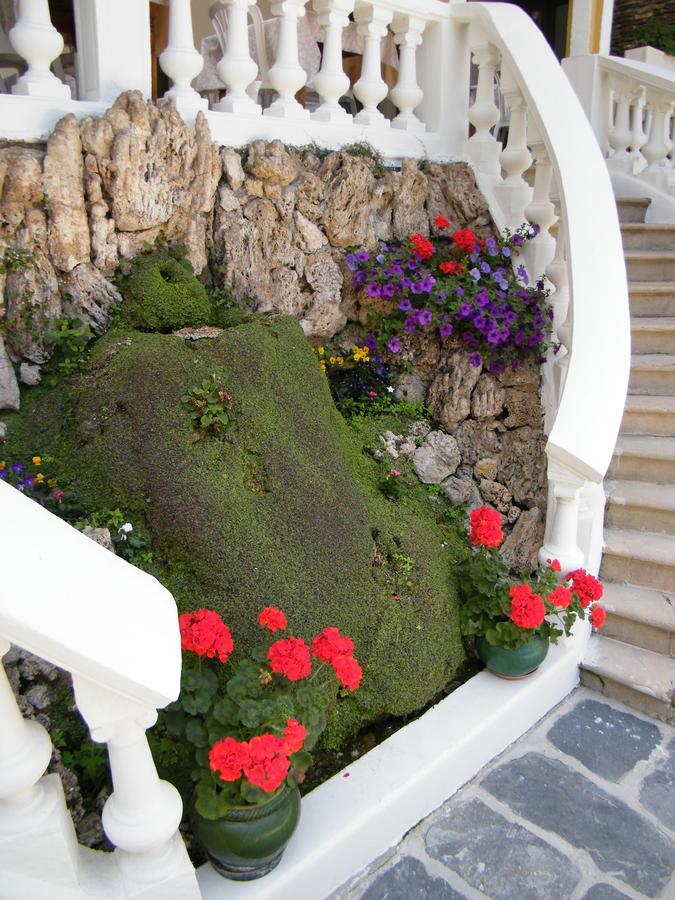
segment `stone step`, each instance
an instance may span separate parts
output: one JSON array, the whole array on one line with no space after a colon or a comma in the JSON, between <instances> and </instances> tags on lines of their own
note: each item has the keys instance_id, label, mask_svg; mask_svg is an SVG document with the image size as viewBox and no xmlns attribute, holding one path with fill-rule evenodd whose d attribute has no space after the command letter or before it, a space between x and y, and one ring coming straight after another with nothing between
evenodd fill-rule
<instances>
[{"instance_id":1,"label":"stone step","mask_svg":"<svg viewBox=\"0 0 675 900\"><path fill-rule=\"evenodd\" d=\"M629 281L654 281L658 282L675 280L675 250L630 250L625 252L626 267Z\"/></svg>"},{"instance_id":2,"label":"stone step","mask_svg":"<svg viewBox=\"0 0 675 900\"><path fill-rule=\"evenodd\" d=\"M605 582L602 603L607 612L607 618L602 628L602 635L669 656L675 656L675 594L647 589L624 583Z\"/></svg>"},{"instance_id":3,"label":"stone step","mask_svg":"<svg viewBox=\"0 0 675 900\"><path fill-rule=\"evenodd\" d=\"M641 198L629 197L627 198L616 198L617 209L619 214L620 223L644 223L647 210L651 202L651 198Z\"/></svg>"},{"instance_id":4,"label":"stone step","mask_svg":"<svg viewBox=\"0 0 675 900\"><path fill-rule=\"evenodd\" d=\"M653 435L675 436L675 396L646 396L629 394L627 398L621 428L622 433Z\"/></svg>"},{"instance_id":5,"label":"stone step","mask_svg":"<svg viewBox=\"0 0 675 900\"><path fill-rule=\"evenodd\" d=\"M631 281L629 285L630 306L632 314L636 316L675 316L675 281L667 282Z\"/></svg>"},{"instance_id":6,"label":"stone step","mask_svg":"<svg viewBox=\"0 0 675 900\"><path fill-rule=\"evenodd\" d=\"M614 480L605 482L607 497L607 505L606 524L610 526L652 532L675 534L675 485L652 483L644 481Z\"/></svg>"},{"instance_id":7,"label":"stone step","mask_svg":"<svg viewBox=\"0 0 675 900\"><path fill-rule=\"evenodd\" d=\"M592 635L581 666L581 679L583 684L608 696L613 697L641 711L665 721L671 721L673 714L673 694L675 690L675 660L661 654L617 640L598 633Z\"/></svg>"},{"instance_id":8,"label":"stone step","mask_svg":"<svg viewBox=\"0 0 675 900\"><path fill-rule=\"evenodd\" d=\"M601 571L604 579L613 581L629 583L644 587L667 591L672 590L675 585L675 535L607 527L604 534L605 543Z\"/></svg>"},{"instance_id":9,"label":"stone step","mask_svg":"<svg viewBox=\"0 0 675 900\"><path fill-rule=\"evenodd\" d=\"M624 250L643 249L661 249L672 250L675 246L675 224L656 224L634 223L622 223L621 230Z\"/></svg>"},{"instance_id":10,"label":"stone step","mask_svg":"<svg viewBox=\"0 0 675 900\"><path fill-rule=\"evenodd\" d=\"M644 395L675 396L675 355L664 353L643 353L639 352L632 356L630 373L629 390L633 395ZM633 349L636 350L634 341Z\"/></svg>"},{"instance_id":11,"label":"stone step","mask_svg":"<svg viewBox=\"0 0 675 900\"><path fill-rule=\"evenodd\" d=\"M675 317L632 317L631 325L632 352L636 354L668 354L675 353Z\"/></svg>"},{"instance_id":12,"label":"stone step","mask_svg":"<svg viewBox=\"0 0 675 900\"><path fill-rule=\"evenodd\" d=\"M660 483L675 484L675 438L655 436L622 434L618 437L609 473L609 477Z\"/></svg>"}]
</instances>

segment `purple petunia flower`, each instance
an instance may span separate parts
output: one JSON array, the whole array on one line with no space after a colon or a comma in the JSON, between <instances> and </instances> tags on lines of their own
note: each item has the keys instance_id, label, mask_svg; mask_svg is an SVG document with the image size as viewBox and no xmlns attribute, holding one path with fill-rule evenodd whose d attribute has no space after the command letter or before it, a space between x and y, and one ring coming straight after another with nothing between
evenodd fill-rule
<instances>
[{"instance_id":1,"label":"purple petunia flower","mask_svg":"<svg viewBox=\"0 0 675 900\"><path fill-rule=\"evenodd\" d=\"M473 320L474 327L478 329L479 331L483 331L486 327L487 321L485 317L481 315L474 315Z\"/></svg>"},{"instance_id":2,"label":"purple petunia flower","mask_svg":"<svg viewBox=\"0 0 675 900\"><path fill-rule=\"evenodd\" d=\"M374 351L377 347L377 341L371 332L367 336L364 342L364 344L369 350Z\"/></svg>"},{"instance_id":3,"label":"purple petunia flower","mask_svg":"<svg viewBox=\"0 0 675 900\"><path fill-rule=\"evenodd\" d=\"M470 355L469 360L470 364L474 367L478 367L482 365L482 358L479 352L474 352Z\"/></svg>"},{"instance_id":4,"label":"purple petunia flower","mask_svg":"<svg viewBox=\"0 0 675 900\"><path fill-rule=\"evenodd\" d=\"M388 342L387 346L390 352L397 353L401 351L401 347L400 338L394 337Z\"/></svg>"},{"instance_id":5,"label":"purple petunia flower","mask_svg":"<svg viewBox=\"0 0 675 900\"><path fill-rule=\"evenodd\" d=\"M364 250L356 252L355 257L358 262L365 262L369 261L370 257L369 253Z\"/></svg>"},{"instance_id":6,"label":"purple petunia flower","mask_svg":"<svg viewBox=\"0 0 675 900\"><path fill-rule=\"evenodd\" d=\"M431 311L425 309L418 313L417 320L420 326L425 326L430 324L433 318Z\"/></svg>"},{"instance_id":7,"label":"purple petunia flower","mask_svg":"<svg viewBox=\"0 0 675 900\"><path fill-rule=\"evenodd\" d=\"M406 264L409 271L414 271L418 269L420 264L417 258L411 257Z\"/></svg>"},{"instance_id":8,"label":"purple petunia flower","mask_svg":"<svg viewBox=\"0 0 675 900\"><path fill-rule=\"evenodd\" d=\"M403 289L410 289L413 283L411 279L408 277L404 277L401 281L401 285Z\"/></svg>"},{"instance_id":9,"label":"purple petunia flower","mask_svg":"<svg viewBox=\"0 0 675 900\"><path fill-rule=\"evenodd\" d=\"M352 282L353 287L357 287L361 285L365 281L366 275L364 271L359 271L354 274Z\"/></svg>"},{"instance_id":10,"label":"purple petunia flower","mask_svg":"<svg viewBox=\"0 0 675 900\"><path fill-rule=\"evenodd\" d=\"M505 279L499 283L499 288L500 286L501 290L506 291L508 288L508 283Z\"/></svg>"},{"instance_id":11,"label":"purple petunia flower","mask_svg":"<svg viewBox=\"0 0 675 900\"><path fill-rule=\"evenodd\" d=\"M482 309L486 307L489 303L489 296L486 292L482 291L476 294L475 301L477 306Z\"/></svg>"},{"instance_id":12,"label":"purple petunia flower","mask_svg":"<svg viewBox=\"0 0 675 900\"><path fill-rule=\"evenodd\" d=\"M522 245L522 237L518 234L517 234L513 236L513 241L514 245L518 247Z\"/></svg>"},{"instance_id":13,"label":"purple petunia flower","mask_svg":"<svg viewBox=\"0 0 675 900\"><path fill-rule=\"evenodd\" d=\"M385 256L381 253L380 252L375 258L378 263L382 264L385 260Z\"/></svg>"},{"instance_id":14,"label":"purple petunia flower","mask_svg":"<svg viewBox=\"0 0 675 900\"><path fill-rule=\"evenodd\" d=\"M366 287L366 292L369 297L374 298L380 298L382 291L382 286L378 283L369 283Z\"/></svg>"},{"instance_id":15,"label":"purple petunia flower","mask_svg":"<svg viewBox=\"0 0 675 900\"><path fill-rule=\"evenodd\" d=\"M424 293L423 282L416 282L411 285L411 290L413 294L418 295Z\"/></svg>"},{"instance_id":16,"label":"purple petunia flower","mask_svg":"<svg viewBox=\"0 0 675 900\"><path fill-rule=\"evenodd\" d=\"M471 306L466 302L462 302L458 308L458 315L461 317L467 317L471 312Z\"/></svg>"},{"instance_id":17,"label":"purple petunia flower","mask_svg":"<svg viewBox=\"0 0 675 900\"><path fill-rule=\"evenodd\" d=\"M471 269L469 273L471 276L475 281L479 281L481 276L481 274L478 269L478 268L473 267L475 268Z\"/></svg>"},{"instance_id":18,"label":"purple petunia flower","mask_svg":"<svg viewBox=\"0 0 675 900\"><path fill-rule=\"evenodd\" d=\"M437 294L436 298L437 302L443 302L445 301L447 296L445 291L441 291Z\"/></svg>"},{"instance_id":19,"label":"purple petunia flower","mask_svg":"<svg viewBox=\"0 0 675 900\"><path fill-rule=\"evenodd\" d=\"M492 374L497 375L501 374L505 370L505 365L504 360L498 359L493 361L490 365L489 369Z\"/></svg>"},{"instance_id":20,"label":"purple petunia flower","mask_svg":"<svg viewBox=\"0 0 675 900\"><path fill-rule=\"evenodd\" d=\"M486 274L490 273L491 269L490 265L486 262L482 262L480 265L480 271Z\"/></svg>"},{"instance_id":21,"label":"purple petunia flower","mask_svg":"<svg viewBox=\"0 0 675 900\"><path fill-rule=\"evenodd\" d=\"M404 325L404 329L407 333L411 333L415 331L417 326L416 323L416 319L412 316L405 319Z\"/></svg>"},{"instance_id":22,"label":"purple petunia flower","mask_svg":"<svg viewBox=\"0 0 675 900\"><path fill-rule=\"evenodd\" d=\"M399 310L406 312L412 308L412 304L410 300L406 298L400 301L398 305Z\"/></svg>"},{"instance_id":23,"label":"purple petunia flower","mask_svg":"<svg viewBox=\"0 0 675 900\"><path fill-rule=\"evenodd\" d=\"M440 326L439 330L440 336L444 338L450 336L453 331L453 327L451 323L445 322Z\"/></svg>"},{"instance_id":24,"label":"purple petunia flower","mask_svg":"<svg viewBox=\"0 0 675 900\"><path fill-rule=\"evenodd\" d=\"M464 296L465 292L463 288L461 286L457 286L455 289L455 294L458 296Z\"/></svg>"},{"instance_id":25,"label":"purple petunia flower","mask_svg":"<svg viewBox=\"0 0 675 900\"><path fill-rule=\"evenodd\" d=\"M4 470L0 470L0 480L7 480L8 476L8 473L6 469L2 469Z\"/></svg>"},{"instance_id":26,"label":"purple petunia flower","mask_svg":"<svg viewBox=\"0 0 675 900\"><path fill-rule=\"evenodd\" d=\"M507 258L511 256L511 251L509 247L503 247L502 252L503 256Z\"/></svg>"},{"instance_id":27,"label":"purple petunia flower","mask_svg":"<svg viewBox=\"0 0 675 900\"><path fill-rule=\"evenodd\" d=\"M19 473L20 475L23 471L23 466L21 462L17 461L16 461L12 464L11 468L13 473L18 475Z\"/></svg>"},{"instance_id":28,"label":"purple petunia flower","mask_svg":"<svg viewBox=\"0 0 675 900\"><path fill-rule=\"evenodd\" d=\"M358 267L358 261L354 253L350 253L345 256L345 261L350 271L354 272Z\"/></svg>"}]
</instances>

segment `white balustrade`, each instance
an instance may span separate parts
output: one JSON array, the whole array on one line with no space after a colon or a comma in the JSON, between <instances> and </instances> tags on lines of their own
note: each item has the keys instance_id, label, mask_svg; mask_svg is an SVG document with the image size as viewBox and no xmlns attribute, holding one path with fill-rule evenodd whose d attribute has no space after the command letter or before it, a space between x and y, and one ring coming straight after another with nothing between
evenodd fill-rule
<instances>
[{"instance_id":1,"label":"white balustrade","mask_svg":"<svg viewBox=\"0 0 675 900\"><path fill-rule=\"evenodd\" d=\"M499 109L495 103L495 73L499 60L499 53L494 46L479 35L472 34L470 28L470 36L473 60L478 70L475 99L469 110L469 120L476 132L469 138L467 149L470 158L477 170L486 176L498 179L500 175L500 154L502 149L490 130L499 122Z\"/></svg>"},{"instance_id":2,"label":"white balustrade","mask_svg":"<svg viewBox=\"0 0 675 900\"><path fill-rule=\"evenodd\" d=\"M660 174L659 170L665 166L670 148L669 143L669 120L673 103L673 97L655 92L647 91L647 99L651 114L651 120L647 142L642 149L642 153L647 162L647 167L644 176L658 179Z\"/></svg>"},{"instance_id":3,"label":"white balustrade","mask_svg":"<svg viewBox=\"0 0 675 900\"><path fill-rule=\"evenodd\" d=\"M631 107L630 120L631 140L630 142L631 150L630 154L632 159L632 172L638 174L647 164L641 151L647 140L647 134L644 127L645 107L645 92L642 87L635 95Z\"/></svg>"},{"instance_id":4,"label":"white balustrade","mask_svg":"<svg viewBox=\"0 0 675 900\"><path fill-rule=\"evenodd\" d=\"M247 92L248 87L254 82L258 73L258 66L250 55L248 35L248 7L255 5L255 0L221 0L227 11L227 44L226 51L216 67L219 76L227 86L227 92L224 98L215 105L214 110L245 115L261 115L262 108L253 100Z\"/></svg>"},{"instance_id":5,"label":"white balustrade","mask_svg":"<svg viewBox=\"0 0 675 900\"><path fill-rule=\"evenodd\" d=\"M366 39L362 63L361 75L354 87L354 94L363 105L363 109L355 116L354 121L360 125L383 127L389 127L390 123L378 109L378 104L384 100L388 93L388 88L381 75L381 42L393 17L392 10L377 4L357 6L354 15L358 33Z\"/></svg>"},{"instance_id":6,"label":"white balustrade","mask_svg":"<svg viewBox=\"0 0 675 900\"><path fill-rule=\"evenodd\" d=\"M321 69L314 78L311 86L319 95L322 101L318 109L312 113L312 119L316 121L344 124L351 124L351 118L347 112L339 103L339 99L348 91L350 84L349 79L342 69L342 32L349 22L349 17L354 7L354 0L313 0L313 6L317 14L319 24L325 29Z\"/></svg>"},{"instance_id":7,"label":"white balustrade","mask_svg":"<svg viewBox=\"0 0 675 900\"><path fill-rule=\"evenodd\" d=\"M609 160L610 165L625 169L629 166L630 160L629 149L631 145L633 134L630 121L630 108L635 98L632 93L624 88L621 88L615 92L615 99L616 109L612 127L609 133L609 141L613 152Z\"/></svg>"},{"instance_id":8,"label":"white balustrade","mask_svg":"<svg viewBox=\"0 0 675 900\"><path fill-rule=\"evenodd\" d=\"M525 99L510 75L508 68L502 67L501 89L510 112L510 117L507 143L499 158L500 165L506 174L506 178L494 188L495 192L508 225L514 228L519 226L525 219L525 207L531 202L533 190L523 176L532 164L532 156L527 144L527 116Z\"/></svg>"},{"instance_id":9,"label":"white balustrade","mask_svg":"<svg viewBox=\"0 0 675 900\"><path fill-rule=\"evenodd\" d=\"M538 226L538 234L525 245L524 252L530 276L533 280L545 273L555 253L555 239L549 231L556 222L555 206L551 199L551 189L553 174L553 166L544 141L537 136L530 143L535 163L535 175L532 199L524 211L526 219L534 226Z\"/></svg>"},{"instance_id":10,"label":"white balustrade","mask_svg":"<svg viewBox=\"0 0 675 900\"><path fill-rule=\"evenodd\" d=\"M273 14L280 17L279 41L275 61L269 72L270 83L279 95L269 108L265 110L265 115L288 119L308 119L310 114L296 99L295 95L306 83L306 74L299 62L298 49L298 19L304 17L306 0L283 0L271 4L271 10Z\"/></svg>"},{"instance_id":11,"label":"white balustrade","mask_svg":"<svg viewBox=\"0 0 675 900\"><path fill-rule=\"evenodd\" d=\"M170 0L169 15L169 30L168 45L159 58L162 69L174 84L164 96L173 98L178 111L189 116L200 110L208 109L208 101L202 98L191 85L192 80L202 71L204 61L194 46L192 24L191 0Z\"/></svg>"},{"instance_id":12,"label":"white balustrade","mask_svg":"<svg viewBox=\"0 0 675 900\"><path fill-rule=\"evenodd\" d=\"M62 36L52 25L49 8L48 0L19 0L17 22L9 33L9 39L14 49L29 64L26 73L20 77L11 90L15 94L36 97L70 99L70 88L59 80L50 70L51 64L63 53L64 43Z\"/></svg>"},{"instance_id":13,"label":"white balustrade","mask_svg":"<svg viewBox=\"0 0 675 900\"><path fill-rule=\"evenodd\" d=\"M423 99L423 93L417 83L416 64L416 48L422 44L422 33L425 27L425 21L419 17L406 15L397 15L393 17L392 30L400 52L399 73L396 86L390 91L390 98L400 111L391 123L393 128L414 132L425 131L425 126L413 112Z\"/></svg>"},{"instance_id":14,"label":"white balustrade","mask_svg":"<svg viewBox=\"0 0 675 900\"><path fill-rule=\"evenodd\" d=\"M570 467L557 460L549 458L548 476L552 489L549 493L549 503L553 505L549 512L550 527L547 531L545 541L538 554L539 562L545 566L548 560L556 559L560 562L563 575L583 566L586 562L584 553L578 544L579 514L580 496L586 482L585 478Z\"/></svg>"}]
</instances>

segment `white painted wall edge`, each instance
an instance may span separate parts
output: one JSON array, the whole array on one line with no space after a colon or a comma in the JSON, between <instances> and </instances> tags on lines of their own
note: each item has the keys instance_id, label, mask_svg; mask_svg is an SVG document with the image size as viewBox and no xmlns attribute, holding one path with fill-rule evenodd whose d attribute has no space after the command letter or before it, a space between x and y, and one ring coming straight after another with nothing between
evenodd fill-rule
<instances>
[{"instance_id":1,"label":"white painted wall edge","mask_svg":"<svg viewBox=\"0 0 675 900\"><path fill-rule=\"evenodd\" d=\"M545 662L535 674L522 681L503 681L486 671L478 674L417 720L408 725L303 798L300 824L277 869L259 881L239 883L223 880L208 863L198 870L198 879L204 900L322 900L399 842L406 832L439 806L567 696L579 684L579 663L589 638L588 623L580 623L573 636L558 646L552 646Z\"/></svg>"}]
</instances>

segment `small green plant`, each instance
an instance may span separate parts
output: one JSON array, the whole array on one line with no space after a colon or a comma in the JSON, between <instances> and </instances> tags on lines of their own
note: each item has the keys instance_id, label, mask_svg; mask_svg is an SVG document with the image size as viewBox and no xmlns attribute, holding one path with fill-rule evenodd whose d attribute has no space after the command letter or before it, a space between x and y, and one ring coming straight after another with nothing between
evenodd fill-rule
<instances>
[{"instance_id":1,"label":"small green plant","mask_svg":"<svg viewBox=\"0 0 675 900\"><path fill-rule=\"evenodd\" d=\"M44 339L47 346L51 348L51 356L44 380L48 386L54 387L61 377L70 377L84 370L86 364L88 344L94 337L89 325L76 318L61 317L53 321L51 329L46 333Z\"/></svg>"},{"instance_id":2,"label":"small green plant","mask_svg":"<svg viewBox=\"0 0 675 900\"><path fill-rule=\"evenodd\" d=\"M119 507L112 510L101 510L93 512L75 522L75 526L79 531L88 526L92 528L108 528L117 554L132 564L142 569L148 568L153 563L153 554L148 536L140 526L134 526L129 520L127 515Z\"/></svg>"},{"instance_id":3,"label":"small green plant","mask_svg":"<svg viewBox=\"0 0 675 900\"><path fill-rule=\"evenodd\" d=\"M352 156L359 157L365 157L373 160L374 164L373 173L378 177L382 177L387 174L387 167L384 162L382 157L375 148L374 148L367 141L351 143L343 147L342 151Z\"/></svg>"},{"instance_id":4,"label":"small green plant","mask_svg":"<svg viewBox=\"0 0 675 900\"><path fill-rule=\"evenodd\" d=\"M401 472L393 467L389 472L380 479L378 483L379 491L388 499L394 502L400 500L403 496L403 483L401 479Z\"/></svg>"},{"instance_id":5,"label":"small green plant","mask_svg":"<svg viewBox=\"0 0 675 900\"><path fill-rule=\"evenodd\" d=\"M27 249L10 247L5 249L0 258L0 273L4 274L21 270L27 268L33 264L34 260L34 254Z\"/></svg>"},{"instance_id":6,"label":"small green plant","mask_svg":"<svg viewBox=\"0 0 675 900\"><path fill-rule=\"evenodd\" d=\"M220 438L230 424L236 412L233 396L215 374L202 380L201 385L190 388L182 397L181 402L188 408L195 433L197 437L201 434Z\"/></svg>"},{"instance_id":7,"label":"small green plant","mask_svg":"<svg viewBox=\"0 0 675 900\"><path fill-rule=\"evenodd\" d=\"M670 55L675 55L675 24L667 22L661 19L651 19L651 20L637 27L635 31L636 38L642 43L656 48Z\"/></svg>"}]
</instances>

